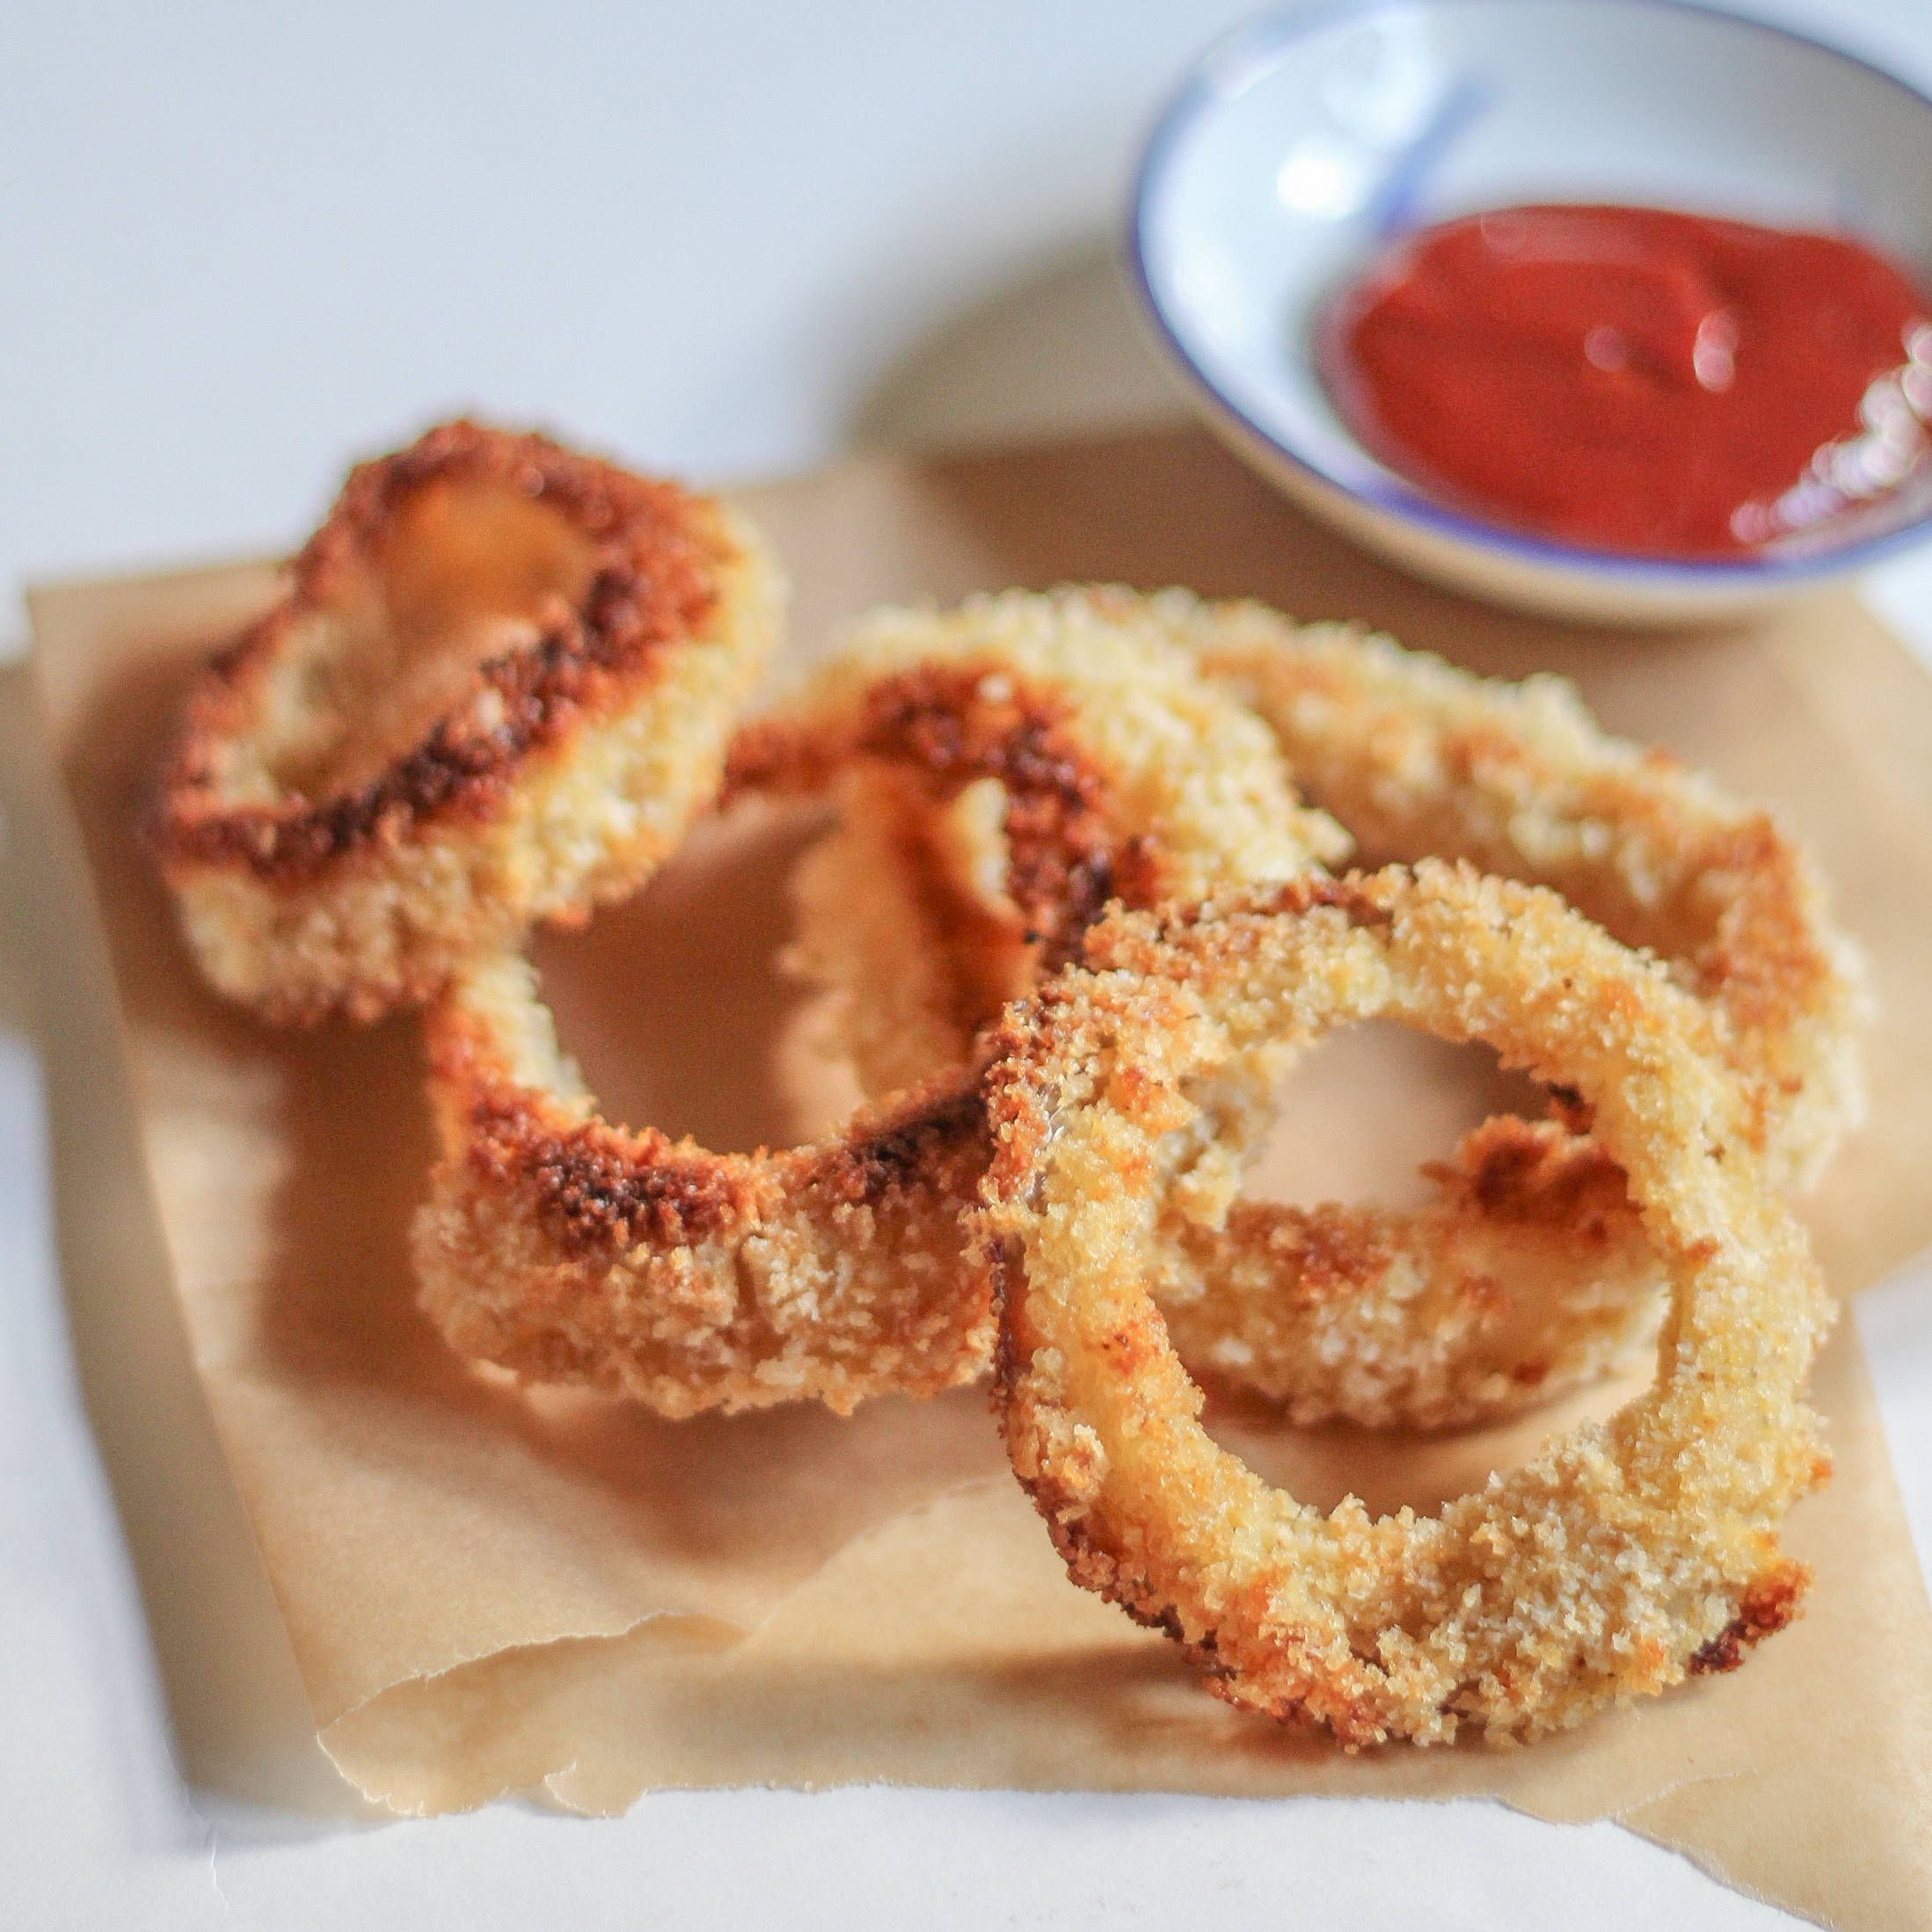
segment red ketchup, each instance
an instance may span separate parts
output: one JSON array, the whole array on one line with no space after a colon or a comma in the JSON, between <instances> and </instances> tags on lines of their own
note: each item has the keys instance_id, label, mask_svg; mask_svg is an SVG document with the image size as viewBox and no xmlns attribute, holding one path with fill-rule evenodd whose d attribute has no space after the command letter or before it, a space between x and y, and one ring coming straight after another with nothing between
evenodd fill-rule
<instances>
[{"instance_id":1,"label":"red ketchup","mask_svg":"<svg viewBox=\"0 0 1932 1932\"><path fill-rule=\"evenodd\" d=\"M1662 210L1606 206L1530 206L1461 219L1402 238L1328 306L1316 327L1317 363L1333 401L1353 432L1383 463L1454 507L1527 533L1590 549L1679 559L1731 558L1830 523L1894 491L1932 455L1932 303L1892 264L1855 241Z\"/></svg>"}]
</instances>

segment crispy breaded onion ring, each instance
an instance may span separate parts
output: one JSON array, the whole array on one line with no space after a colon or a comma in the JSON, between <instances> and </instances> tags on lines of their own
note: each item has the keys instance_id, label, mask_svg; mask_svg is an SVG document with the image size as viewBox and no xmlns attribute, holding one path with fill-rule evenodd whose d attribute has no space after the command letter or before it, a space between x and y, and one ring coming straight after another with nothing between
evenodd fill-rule
<instances>
[{"instance_id":1,"label":"crispy breaded onion ring","mask_svg":"<svg viewBox=\"0 0 1932 1932\"><path fill-rule=\"evenodd\" d=\"M1434 658L1338 624L1300 627L1258 603L1207 605L1180 592L1155 600L1171 635L1195 653L1203 669L1257 708L1274 729L1305 796L1341 820L1364 867L1435 857L1467 860L1485 871L1550 886L1626 944L1651 950L1719 1018L1724 1054L1746 1085L1773 1178L1802 1192L1818 1180L1844 1133L1863 1116L1857 1034L1864 998L1856 953L1830 922L1820 878L1802 849L1761 809L1739 804L1671 757L1606 735L1564 681L1542 674L1516 684L1478 678Z\"/></svg>"},{"instance_id":2,"label":"crispy breaded onion ring","mask_svg":"<svg viewBox=\"0 0 1932 1932\"><path fill-rule=\"evenodd\" d=\"M441 1152L412 1236L423 1304L456 1350L536 1382L587 1383L635 1398L669 1417L815 1398L843 1413L864 1397L895 1389L926 1395L978 1376L988 1360L992 1319L984 1274L963 1258L959 1216L972 1201L988 1153L981 1102L973 1079L938 1080L857 1118L837 1136L808 1148L721 1156L648 1128L634 1131L602 1120L557 1042L526 963L504 957L465 968L426 1013L432 1096Z\"/></svg>"},{"instance_id":3,"label":"crispy breaded onion ring","mask_svg":"<svg viewBox=\"0 0 1932 1932\"><path fill-rule=\"evenodd\" d=\"M1524 1738L1574 1723L1608 1701L1660 1691L1692 1671L1722 1669L1795 1614L1809 1573L1778 1552L1775 1526L1829 1469L1801 1389L1830 1308L1803 1234L1764 1173L1748 1113L1699 1005L1549 893L1437 864L1236 894L1195 914L1123 915L1097 934L1089 970L1070 970L1002 1027L987 1097L996 1146L975 1234L996 1269L1001 1318L996 1396L1011 1459L1075 1578L1177 1638L1223 1699L1273 1716L1327 1724L1345 1745L1448 1739L1464 1724ZM1510 1061L1581 1093L1629 1184L1669 1278L1671 1301L1654 1386L1604 1424L1584 1425L1433 1517L1370 1517L1352 1498L1326 1516L1267 1486L1201 1429L1200 1403L1146 1289L1163 1143L1195 1117L1187 1087L1265 1034L1302 1039L1370 1017L1395 1019L1452 1039L1484 1039Z\"/></svg>"},{"instance_id":4,"label":"crispy breaded onion ring","mask_svg":"<svg viewBox=\"0 0 1932 1932\"><path fill-rule=\"evenodd\" d=\"M431 431L408 449L354 470L329 517L293 564L288 595L201 677L164 772L155 844L191 947L215 987L277 1021L310 1022L339 1009L362 1019L434 992L462 959L514 942L534 920L572 917L638 886L712 798L733 716L776 638L783 586L756 536L724 504L566 450L550 441L456 422Z\"/></svg>"},{"instance_id":5,"label":"crispy breaded onion ring","mask_svg":"<svg viewBox=\"0 0 1932 1932\"><path fill-rule=\"evenodd\" d=\"M1339 855L1332 824L1293 806L1279 768L1264 756L1250 713L1212 696L1167 639L1194 601L1105 588L975 599L954 613L881 612L798 698L733 745L727 784L832 792L842 803L840 827L806 854L794 877L801 971L843 994L844 1039L866 1092L879 1096L969 1059L974 1033L1068 958L1109 896L1141 908L1292 872ZM1294 1421L1445 1427L1496 1418L1598 1375L1653 1327L1658 1270L1615 1163L1559 1123L1494 1119L1466 1139L1421 1210L1233 1202L1241 1156L1259 1141L1280 1053L1258 1049L1218 1085L1216 1119L1175 1170L1165 1199L1172 1236L1155 1291L1191 1369L1276 1400Z\"/></svg>"},{"instance_id":6,"label":"crispy breaded onion ring","mask_svg":"<svg viewBox=\"0 0 1932 1932\"><path fill-rule=\"evenodd\" d=\"M441 1152L414 1245L424 1304L456 1348L535 1380L589 1382L631 1395L669 1415L813 1397L839 1409L891 1389L926 1394L983 1373L992 1341L989 1286L963 1252L957 1217L973 1200L988 1149L971 1071L963 1066L859 1119L834 1141L794 1152L725 1156L601 1121L558 1049L527 966L504 959L465 970L426 1017ZM1063 959L1110 896L1152 900L1216 878L1286 878L1333 831L1294 807L1279 755L1261 722L1203 682L1183 653L1114 618L1106 599L981 599L944 618L904 612L881 616L791 711L744 731L731 752L727 792L814 797L850 785L901 789L938 814L990 811L1002 831L1002 912L988 915L973 997L1030 981L1036 960ZM876 1034L872 1069L891 1066L893 1041Z\"/></svg>"},{"instance_id":7,"label":"crispy breaded onion ring","mask_svg":"<svg viewBox=\"0 0 1932 1932\"><path fill-rule=\"evenodd\" d=\"M844 1007L845 1039L867 1092L879 1097L967 1059L978 1027L1079 951L1081 936L1111 899L1135 907L1199 897L1218 885L1283 878L1345 853L1348 843L1326 817L1299 806L1268 731L1248 710L1208 685L1130 593L1104 588L975 596L951 611L883 609L860 623L835 659L776 713L745 728L731 749L725 791L836 798L844 831L804 859L793 889L805 908L800 966L806 977L865 990Z\"/></svg>"}]
</instances>

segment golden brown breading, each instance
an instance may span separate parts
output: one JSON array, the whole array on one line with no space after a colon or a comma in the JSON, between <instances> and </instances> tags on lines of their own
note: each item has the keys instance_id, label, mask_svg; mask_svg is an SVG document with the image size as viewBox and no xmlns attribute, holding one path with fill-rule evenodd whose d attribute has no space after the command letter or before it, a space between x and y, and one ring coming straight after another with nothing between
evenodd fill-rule
<instances>
[{"instance_id":1,"label":"golden brown breading","mask_svg":"<svg viewBox=\"0 0 1932 1932\"><path fill-rule=\"evenodd\" d=\"M537 1382L588 1383L633 1397L669 1417L815 1398L842 1412L864 1397L894 1389L925 1395L978 1376L988 1360L992 1323L985 1274L964 1257L959 1223L988 1158L982 1104L973 1078L940 1079L855 1119L840 1135L807 1148L720 1156L648 1128L633 1131L603 1120L558 1046L528 965L507 955L465 968L426 1012L432 1095L441 1153L412 1236L423 1304L456 1350Z\"/></svg>"},{"instance_id":2,"label":"golden brown breading","mask_svg":"<svg viewBox=\"0 0 1932 1932\"><path fill-rule=\"evenodd\" d=\"M1656 1331L1660 1270L1620 1170L1595 1141L1571 1135L1561 1123L1496 1116L1467 1135L1451 1162L1425 1169L1436 1191L1421 1207L1396 1211L1368 1204L1299 1205L1236 1199L1221 1222L1163 1213L1148 1281L1180 1358L1194 1375L1263 1396L1298 1425L1342 1419L1372 1428L1445 1429L1499 1419L1606 1374Z\"/></svg>"},{"instance_id":3,"label":"golden brown breading","mask_svg":"<svg viewBox=\"0 0 1932 1932\"><path fill-rule=\"evenodd\" d=\"M862 995L844 1002L845 1039L868 1093L878 1097L968 1058L974 1034L1005 1002L1077 953L1081 935L1111 898L1136 907L1199 897L1217 884L1282 878L1346 852L1346 842L1326 817L1301 808L1265 726L1200 679L1187 655L1165 640L1133 594L1104 588L973 597L952 610L880 609L861 622L841 653L774 715L747 728L733 747L726 788L835 797L846 830L805 860L794 889L803 908L798 961L805 975Z\"/></svg>"},{"instance_id":4,"label":"golden brown breading","mask_svg":"<svg viewBox=\"0 0 1932 1932\"><path fill-rule=\"evenodd\" d=\"M1610 1701L1658 1692L1697 1670L1723 1669L1796 1614L1808 1573L1777 1550L1778 1521L1829 1469L1801 1390L1831 1308L1801 1230L1766 1176L1749 1107L1720 1058L1710 1012L1546 891L1427 864L1234 893L1194 913L1121 915L1094 934L1088 968L1070 970L1010 1016L996 1037L987 1097L996 1149L975 1226L999 1281L998 1396L1010 1454L1075 1579L1177 1638L1221 1697L1278 1717L1327 1724L1345 1745L1447 1739L1464 1724L1522 1738L1571 1724ZM1368 1017L1393 1018L1452 1039L1478 1039L1593 1107L1596 1134L1624 1171L1669 1278L1671 1302L1655 1385L1605 1424L1582 1425L1432 1518L1370 1516L1352 1498L1325 1516L1262 1482L1199 1427L1200 1401L1148 1294L1150 1180L1160 1174L1162 1145L1195 1115L1188 1084L1268 1035L1302 1039Z\"/></svg>"},{"instance_id":5,"label":"golden brown breading","mask_svg":"<svg viewBox=\"0 0 1932 1932\"><path fill-rule=\"evenodd\" d=\"M839 797L841 827L806 854L794 878L802 972L842 994L846 1040L865 1090L875 1097L966 1060L975 1033L1068 957L1109 893L1143 908L1299 871L1338 854L1331 824L1300 810L1246 709L1207 689L1164 638L1194 603L1171 594L1147 600L1114 587L975 600L953 614L881 612L861 627L859 646L733 749L733 773ZM1259 1048L1217 1086L1214 1119L1188 1149L1173 1148L1157 1297L1189 1367L1279 1401L1291 1419L1443 1428L1498 1417L1596 1376L1655 1328L1659 1272L1615 1164L1555 1124L1492 1119L1434 1173L1436 1196L1418 1212L1235 1202L1242 1157L1260 1141L1283 1052Z\"/></svg>"},{"instance_id":6,"label":"golden brown breading","mask_svg":"<svg viewBox=\"0 0 1932 1932\"><path fill-rule=\"evenodd\" d=\"M1803 849L1761 809L1740 804L1670 756L1606 736L1565 682L1542 674L1517 684L1477 678L1432 657L1338 624L1300 627L1258 603L1210 604L1175 592L1154 601L1170 637L1193 652L1205 672L1257 708L1275 731L1303 793L1347 827L1364 867L1440 856L1554 889L1626 944L1654 951L1678 981L1715 1009L1728 1056L1750 1093L1774 1178L1801 1192L1812 1185L1864 1107L1857 1038L1864 1002L1858 959L1829 919L1821 879Z\"/></svg>"},{"instance_id":7,"label":"golden brown breading","mask_svg":"<svg viewBox=\"0 0 1932 1932\"><path fill-rule=\"evenodd\" d=\"M406 450L355 469L329 517L295 562L288 594L200 680L164 771L154 843L192 948L215 988L278 1021L310 1022L339 1009L362 1019L428 995L465 959L514 943L534 920L573 917L641 884L715 794L725 733L778 635L783 583L753 531L722 503L567 450L547 440L456 422L431 431Z\"/></svg>"},{"instance_id":8,"label":"golden brown breading","mask_svg":"<svg viewBox=\"0 0 1932 1932\"><path fill-rule=\"evenodd\" d=\"M602 1122L560 1057L526 966L506 957L463 972L426 1016L441 1152L414 1246L425 1305L456 1348L538 1380L589 1382L632 1394L667 1414L815 1397L840 1409L888 1389L925 1393L975 1377L990 1360L990 1296L984 1272L965 1257L957 1217L972 1201L987 1149L971 1069L961 1064L814 1149L725 1156ZM1182 655L1111 620L1105 601L981 600L943 619L901 613L872 620L859 650L820 675L799 705L742 732L730 755L727 794L816 795L849 784L903 789L939 819L994 806L1004 908L988 915L971 996L999 1000L1076 947L1084 927L1114 893L1150 901L1211 877L1285 877L1305 861L1297 830L1333 842L1320 820L1297 813L1266 728L1206 685ZM893 1041L879 1035L871 1067L890 1066Z\"/></svg>"}]
</instances>

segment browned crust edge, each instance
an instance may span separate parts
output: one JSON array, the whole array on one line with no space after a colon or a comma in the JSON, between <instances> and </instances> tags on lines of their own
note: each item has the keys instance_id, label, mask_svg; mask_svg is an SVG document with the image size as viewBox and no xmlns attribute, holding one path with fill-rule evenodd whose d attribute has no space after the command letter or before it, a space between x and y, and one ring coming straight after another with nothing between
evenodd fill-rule
<instances>
[{"instance_id":1,"label":"browned crust edge","mask_svg":"<svg viewBox=\"0 0 1932 1932\"><path fill-rule=\"evenodd\" d=\"M656 1248L696 1247L726 1229L755 1222L780 1195L813 1192L832 1204L872 1207L918 1187L944 1150L988 1148L984 1097L975 1070L940 1078L857 1117L842 1134L803 1148L721 1155L653 1128L635 1129L574 1115L546 1090L517 1081L499 1053L491 1027L467 1014L439 1015L431 1032L430 1086L443 1112L445 1158L459 1155L482 1188L496 1193L521 1183L529 1187L559 1258L619 1258L641 1243Z\"/></svg>"},{"instance_id":2,"label":"browned crust edge","mask_svg":"<svg viewBox=\"0 0 1932 1932\"><path fill-rule=\"evenodd\" d=\"M164 769L149 836L165 871L194 866L242 869L271 884L308 881L360 855L380 854L428 822L487 821L499 808L531 754L561 740L581 721L617 712L653 682L664 649L702 634L720 605L719 576L737 552L718 505L673 483L647 480L541 436L492 429L465 419L441 425L398 453L356 466L329 516L292 564L288 594L210 665L193 692ZM587 593L574 609L557 609L536 641L485 664L479 676L501 701L487 729L470 713L438 723L422 743L365 787L316 804L297 797L272 805L226 803L218 794L218 747L247 731L259 680L293 627L318 609L356 555L378 543L403 502L432 482L499 482L556 507L598 547L598 563Z\"/></svg>"},{"instance_id":3,"label":"browned crust edge","mask_svg":"<svg viewBox=\"0 0 1932 1932\"><path fill-rule=\"evenodd\" d=\"M498 997L471 1010L448 993L429 1012L430 1084L441 1150L412 1237L423 1304L460 1354L495 1363L528 1380L601 1386L671 1417L816 1399L838 1413L888 1391L929 1396L980 1376L992 1342L990 1287L965 1250L959 1226L991 1154L978 1069L936 1079L857 1116L839 1133L806 1148L730 1155L605 1121L521 1065L503 1028L516 1022Z\"/></svg>"},{"instance_id":4,"label":"browned crust edge","mask_svg":"<svg viewBox=\"0 0 1932 1932\"><path fill-rule=\"evenodd\" d=\"M1075 709L1063 695L992 656L956 664L925 664L880 677L866 692L861 718L851 734L830 734L790 719L759 719L741 731L727 755L725 800L750 792L821 794L841 766L859 756L883 761L914 778L928 804L943 806L979 779L998 779L1009 796L1003 827L1009 851L1008 893L1028 922L1027 940L1041 942L1040 971L1051 973L1077 956L1082 937L1113 900L1142 910L1163 896L1164 871L1154 841L1121 835L1112 809L1113 777L1071 729Z\"/></svg>"}]
</instances>

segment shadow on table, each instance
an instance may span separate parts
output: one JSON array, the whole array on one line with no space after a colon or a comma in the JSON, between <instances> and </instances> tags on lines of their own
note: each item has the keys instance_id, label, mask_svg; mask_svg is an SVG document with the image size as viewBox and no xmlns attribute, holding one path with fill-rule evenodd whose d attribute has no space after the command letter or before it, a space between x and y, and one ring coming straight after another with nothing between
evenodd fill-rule
<instances>
[{"instance_id":1,"label":"shadow on table","mask_svg":"<svg viewBox=\"0 0 1932 1932\"><path fill-rule=\"evenodd\" d=\"M1151 345L1109 243L1103 237L1089 237L1039 261L1030 272L979 297L922 339L879 377L858 404L848 426L849 440L859 448L911 452L988 444L1176 416L1185 409L1184 392Z\"/></svg>"}]
</instances>

